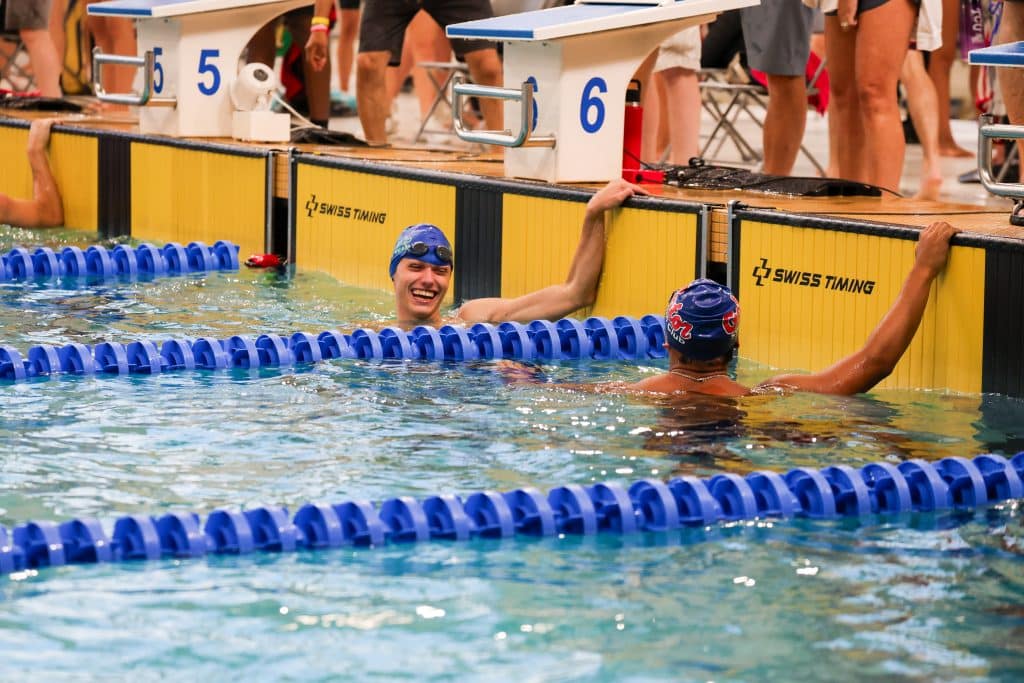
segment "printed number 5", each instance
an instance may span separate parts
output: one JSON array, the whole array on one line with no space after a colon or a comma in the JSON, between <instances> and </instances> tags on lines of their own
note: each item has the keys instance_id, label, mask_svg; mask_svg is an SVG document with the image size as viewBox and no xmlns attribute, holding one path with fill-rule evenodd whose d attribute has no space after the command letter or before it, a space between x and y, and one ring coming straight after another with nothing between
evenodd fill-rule
<instances>
[{"instance_id":1,"label":"printed number 5","mask_svg":"<svg viewBox=\"0 0 1024 683\"><path fill-rule=\"evenodd\" d=\"M607 84L601 77L594 77L587 82L583 90L580 109L580 122L584 131L588 133L596 133L603 125L605 114L605 103L593 91L603 94L608 92Z\"/></svg>"},{"instance_id":2,"label":"printed number 5","mask_svg":"<svg viewBox=\"0 0 1024 683\"><path fill-rule=\"evenodd\" d=\"M199 63L198 72L201 75L209 74L212 78L209 84L202 82L198 82L198 89L204 95L210 96L216 93L219 89L221 82L221 75L219 70L215 64L210 61L219 58L219 50L213 49L205 49L201 51Z\"/></svg>"},{"instance_id":3,"label":"printed number 5","mask_svg":"<svg viewBox=\"0 0 1024 683\"><path fill-rule=\"evenodd\" d=\"M154 65L153 89L156 94L160 94L162 92L164 85L164 70L162 65L159 60L163 53L162 47L153 47Z\"/></svg>"}]
</instances>

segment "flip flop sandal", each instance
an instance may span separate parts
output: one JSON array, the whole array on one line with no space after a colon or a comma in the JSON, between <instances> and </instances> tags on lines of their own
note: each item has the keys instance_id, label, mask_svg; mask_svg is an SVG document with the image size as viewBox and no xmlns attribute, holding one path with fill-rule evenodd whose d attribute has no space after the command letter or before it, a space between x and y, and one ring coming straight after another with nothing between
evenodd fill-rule
<instances>
[{"instance_id":1,"label":"flip flop sandal","mask_svg":"<svg viewBox=\"0 0 1024 683\"><path fill-rule=\"evenodd\" d=\"M1011 224L1020 227L1024 227L1024 199L1016 199L1014 202L1014 206L1009 218Z\"/></svg>"}]
</instances>

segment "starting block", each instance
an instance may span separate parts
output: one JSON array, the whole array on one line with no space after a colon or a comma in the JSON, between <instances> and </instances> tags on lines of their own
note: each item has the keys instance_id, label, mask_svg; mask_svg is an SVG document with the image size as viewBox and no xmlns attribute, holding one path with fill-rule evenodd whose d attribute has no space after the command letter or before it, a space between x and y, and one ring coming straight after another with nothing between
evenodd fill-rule
<instances>
[{"instance_id":1,"label":"starting block","mask_svg":"<svg viewBox=\"0 0 1024 683\"><path fill-rule=\"evenodd\" d=\"M1024 140L1024 126L1020 125L994 124L991 114L984 114L979 118L978 161L979 178L985 189L993 194L1018 199L1024 198L1024 184L1001 182L996 179L992 165L992 141L996 139L1013 140ZM973 66L1004 67L1024 68L1024 42L1004 44L973 50L968 53L968 63Z\"/></svg>"},{"instance_id":2,"label":"starting block","mask_svg":"<svg viewBox=\"0 0 1024 683\"><path fill-rule=\"evenodd\" d=\"M230 93L236 79L241 53L251 38L262 26L287 11L312 4L315 0L116 0L87 6L92 16L125 18L135 20L139 55L112 55L93 50L93 82L101 101L140 106L140 133L203 137L231 137L234 110ZM103 65L126 65L144 70L141 91L134 93L106 93L100 85Z\"/></svg>"},{"instance_id":3,"label":"starting block","mask_svg":"<svg viewBox=\"0 0 1024 683\"><path fill-rule=\"evenodd\" d=\"M504 89L458 82L453 87L456 134L466 141L505 146L505 175L556 182L603 182L621 176L626 89L638 65L664 40L684 28L711 21L720 12L758 4L757 0L577 0L577 4L449 25L445 31L450 38L504 41ZM505 121L519 123L517 132L468 130L461 119L462 98L475 96L505 99Z\"/></svg>"}]
</instances>

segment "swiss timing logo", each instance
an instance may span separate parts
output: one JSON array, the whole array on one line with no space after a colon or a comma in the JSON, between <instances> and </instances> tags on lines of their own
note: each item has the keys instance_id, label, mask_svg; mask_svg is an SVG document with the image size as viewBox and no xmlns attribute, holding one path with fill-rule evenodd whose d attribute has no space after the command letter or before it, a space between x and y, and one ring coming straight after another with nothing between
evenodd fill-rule
<instances>
[{"instance_id":1,"label":"swiss timing logo","mask_svg":"<svg viewBox=\"0 0 1024 683\"><path fill-rule=\"evenodd\" d=\"M311 194L309 199L305 204L305 208L307 212L307 216L312 219L313 214L317 212L319 205L315 194Z\"/></svg>"},{"instance_id":2,"label":"swiss timing logo","mask_svg":"<svg viewBox=\"0 0 1024 683\"><path fill-rule=\"evenodd\" d=\"M761 257L759 265L755 266L752 272L752 276L756 279L756 286L760 287L764 285L764 280L770 278L772 271L767 265L767 259Z\"/></svg>"}]
</instances>

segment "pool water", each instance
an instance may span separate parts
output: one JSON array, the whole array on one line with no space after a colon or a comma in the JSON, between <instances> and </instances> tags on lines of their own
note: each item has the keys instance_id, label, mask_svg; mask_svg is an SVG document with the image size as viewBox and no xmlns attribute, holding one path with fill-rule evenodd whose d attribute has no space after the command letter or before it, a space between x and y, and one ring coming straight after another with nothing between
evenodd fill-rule
<instances>
[{"instance_id":1,"label":"pool water","mask_svg":"<svg viewBox=\"0 0 1024 683\"><path fill-rule=\"evenodd\" d=\"M379 548L44 569L0 579L0 680L254 680L790 680L895 679L1020 680L1024 671L1024 535L1017 501L971 514L927 514L830 522L806 520L741 523L663 534L420 544ZM332 361L280 370L169 373L151 377L63 377L0 385L0 523L96 516L109 526L121 515L264 505L428 495L674 476L875 462L1024 451L1024 402L1003 397L892 390L852 399L806 395L721 401L650 400L566 391L553 383L626 379L659 369L615 363L546 365L537 384L509 383L495 363L460 365ZM0 284L0 341L24 351L31 345L340 329L385 324L392 302L387 294L346 287L323 275L303 272L289 276L247 271L141 282ZM13 230L0 234L0 245L39 244L39 236ZM739 380L753 383L774 371L741 360ZM53 233L50 246L81 240L74 233Z\"/></svg>"}]
</instances>

